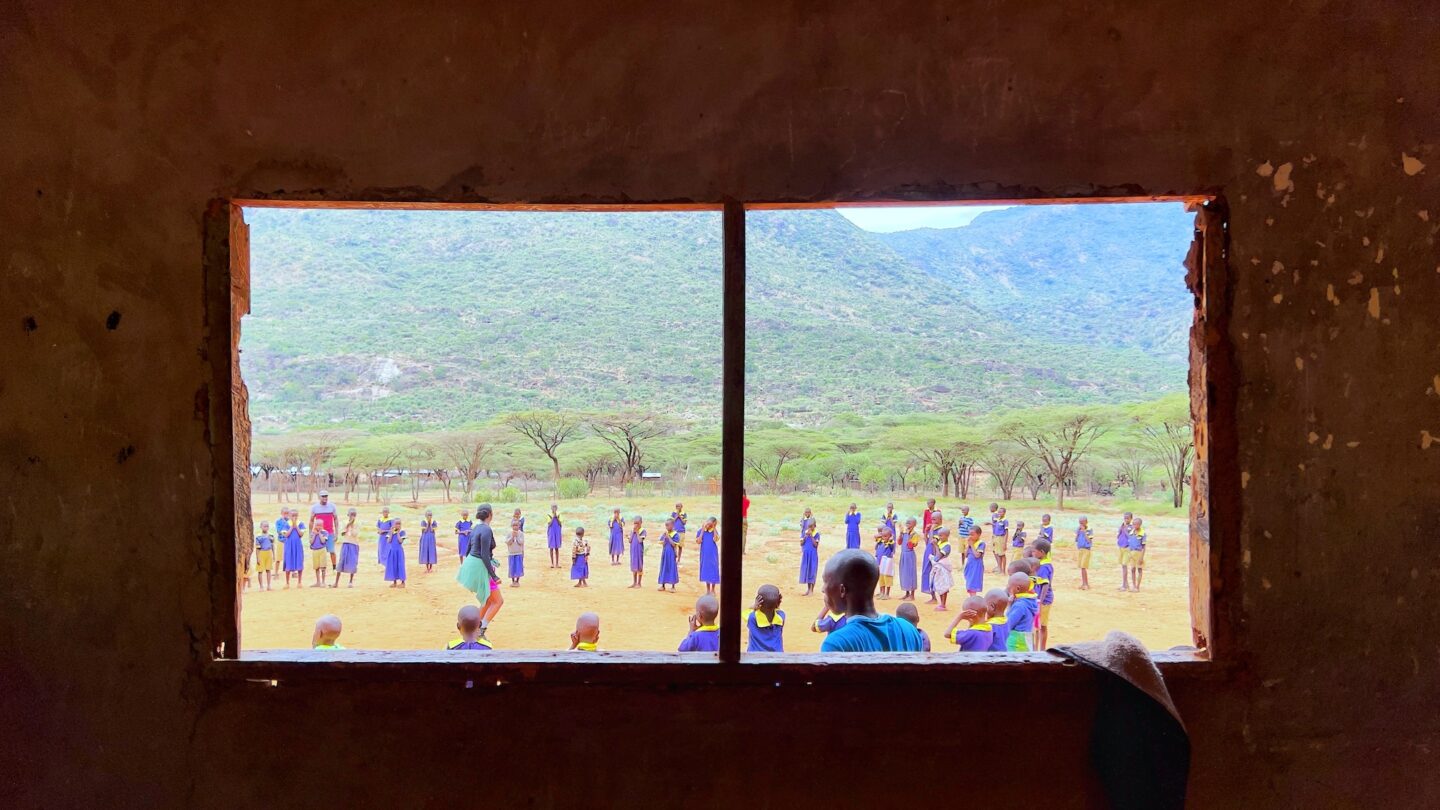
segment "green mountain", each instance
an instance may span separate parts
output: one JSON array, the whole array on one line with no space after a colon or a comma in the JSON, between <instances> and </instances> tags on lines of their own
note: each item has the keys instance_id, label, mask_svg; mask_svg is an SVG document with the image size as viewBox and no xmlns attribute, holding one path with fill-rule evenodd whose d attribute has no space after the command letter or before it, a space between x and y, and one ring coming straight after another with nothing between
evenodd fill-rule
<instances>
[{"instance_id":1,"label":"green mountain","mask_svg":"<svg viewBox=\"0 0 1440 810\"><path fill-rule=\"evenodd\" d=\"M719 213L610 213L251 210L252 310L242 329L242 364L257 432L342 424L393 430L451 426L528 408L599 410L647 407L692 420L718 420L720 401L721 228ZM1185 335L1191 304L1180 265L1189 235L1188 215L1152 215L1153 206L1060 206L987 212L965 228L880 234L868 232L829 210L751 212L748 218L747 379L751 415L815 424L836 413L961 412L1054 403L1139 401L1185 388Z\"/></svg>"}]
</instances>

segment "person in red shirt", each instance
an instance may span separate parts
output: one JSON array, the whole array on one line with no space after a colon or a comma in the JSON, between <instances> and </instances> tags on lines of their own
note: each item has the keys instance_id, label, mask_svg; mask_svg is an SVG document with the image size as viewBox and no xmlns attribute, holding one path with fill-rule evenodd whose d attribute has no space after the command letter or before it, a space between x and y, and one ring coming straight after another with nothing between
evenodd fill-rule
<instances>
[{"instance_id":1,"label":"person in red shirt","mask_svg":"<svg viewBox=\"0 0 1440 810\"><path fill-rule=\"evenodd\" d=\"M936 504L936 500L932 498L927 501L926 507L922 514L922 536L928 536L932 528L932 516L935 510Z\"/></svg>"},{"instance_id":2,"label":"person in red shirt","mask_svg":"<svg viewBox=\"0 0 1440 810\"><path fill-rule=\"evenodd\" d=\"M746 491L742 488L742 555L748 546L748 510L750 506L750 500Z\"/></svg>"}]
</instances>

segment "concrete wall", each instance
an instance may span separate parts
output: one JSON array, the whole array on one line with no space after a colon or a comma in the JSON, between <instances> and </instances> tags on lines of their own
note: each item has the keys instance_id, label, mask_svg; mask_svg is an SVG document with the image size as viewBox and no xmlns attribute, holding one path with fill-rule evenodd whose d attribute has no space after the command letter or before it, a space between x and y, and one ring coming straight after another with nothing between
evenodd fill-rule
<instances>
[{"instance_id":1,"label":"concrete wall","mask_svg":"<svg viewBox=\"0 0 1440 810\"><path fill-rule=\"evenodd\" d=\"M470 691L438 686L339 685L274 689L207 681L197 674L209 638L208 543L216 489L206 407L215 383L205 350L201 216L210 198L283 191L349 197L397 187L447 200L583 197L670 200L856 198L905 192L1075 195L1113 186L1144 193L1221 191L1231 204L1244 558L1236 675L1174 686L1194 737L1196 806L1378 805L1383 800L1439 801L1434 534L1440 522L1440 335L1438 22L1432 3L1296 1L1271 12L1252 0L1186 4L1137 2L725 3L74 3L0 2L0 485L0 682L5 745L0 798L12 805L231 806L299 806L342 799L396 806L545 806L589 790L633 806L914 804L934 797L921 772L964 778L952 732L1000 759L1038 721L1054 730L1047 775L1026 796L969 781L976 800L1060 807L1095 802L1084 750L1088 688L994 683L935 695L901 694L882 712L871 695L835 689ZM869 735L822 747L851 708Z\"/></svg>"}]
</instances>

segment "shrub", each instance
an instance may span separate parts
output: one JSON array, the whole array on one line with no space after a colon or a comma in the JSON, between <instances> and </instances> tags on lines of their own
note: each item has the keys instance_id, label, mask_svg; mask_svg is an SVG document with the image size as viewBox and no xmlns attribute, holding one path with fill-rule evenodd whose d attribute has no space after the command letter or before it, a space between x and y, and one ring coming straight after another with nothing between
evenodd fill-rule
<instances>
[{"instance_id":1,"label":"shrub","mask_svg":"<svg viewBox=\"0 0 1440 810\"><path fill-rule=\"evenodd\" d=\"M521 501L521 493L519 489L513 486L505 486L496 493L496 501L502 503L517 503Z\"/></svg>"},{"instance_id":2,"label":"shrub","mask_svg":"<svg viewBox=\"0 0 1440 810\"><path fill-rule=\"evenodd\" d=\"M560 499L573 499L585 497L589 492L589 487L587 482L583 479L570 477L572 478L562 478L557 485L557 494Z\"/></svg>"}]
</instances>

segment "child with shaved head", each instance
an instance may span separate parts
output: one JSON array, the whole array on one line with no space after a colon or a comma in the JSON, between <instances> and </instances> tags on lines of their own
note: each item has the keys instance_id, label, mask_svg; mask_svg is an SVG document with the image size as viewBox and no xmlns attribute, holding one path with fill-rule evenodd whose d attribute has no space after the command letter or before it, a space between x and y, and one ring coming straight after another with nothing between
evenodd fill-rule
<instances>
[{"instance_id":1,"label":"child with shaved head","mask_svg":"<svg viewBox=\"0 0 1440 810\"><path fill-rule=\"evenodd\" d=\"M464 605L458 613L456 627L460 634L457 638L451 640L447 646L446 650L475 650L488 651L493 649L493 645L480 634L481 612L479 607L472 605Z\"/></svg>"},{"instance_id":2,"label":"child with shaved head","mask_svg":"<svg viewBox=\"0 0 1440 810\"><path fill-rule=\"evenodd\" d=\"M947 630L946 636L952 639L961 652L988 652L993 644L993 632L990 624L987 603L983 597L972 595L963 600L961 612ZM959 626L962 622L967 625L963 628Z\"/></svg>"},{"instance_id":3,"label":"child with shaved head","mask_svg":"<svg viewBox=\"0 0 1440 810\"><path fill-rule=\"evenodd\" d=\"M575 630L570 637L572 650L593 652L597 651L600 634L600 620L598 614L594 612L584 612L577 618Z\"/></svg>"},{"instance_id":4,"label":"child with shaved head","mask_svg":"<svg viewBox=\"0 0 1440 810\"><path fill-rule=\"evenodd\" d=\"M896 607L896 616L914 625L920 636L922 645L921 652L932 652L931 643L927 633L919 627L920 619L918 608L912 603L904 602Z\"/></svg>"},{"instance_id":5,"label":"child with shaved head","mask_svg":"<svg viewBox=\"0 0 1440 810\"><path fill-rule=\"evenodd\" d=\"M1039 605L1036 633L1038 649L1046 649L1048 645L1048 630L1049 618L1054 598L1054 567L1051 557L1051 543L1038 538L1030 548L1032 558L1039 560L1035 575L1036 592Z\"/></svg>"},{"instance_id":6,"label":"child with shaved head","mask_svg":"<svg viewBox=\"0 0 1440 810\"><path fill-rule=\"evenodd\" d=\"M719 648L719 631L717 620L719 607L717 598L710 594L704 594L695 603L695 613L689 617L690 632L678 647L678 652L717 652Z\"/></svg>"},{"instance_id":7,"label":"child with shaved head","mask_svg":"<svg viewBox=\"0 0 1440 810\"><path fill-rule=\"evenodd\" d=\"M1022 572L1017 572L1010 575L1006 589L1011 601L1006 614L1009 631L1007 646L1010 651L1029 651L1034 649L1032 637L1038 610L1038 603L1032 587L1030 574Z\"/></svg>"},{"instance_id":8,"label":"child with shaved head","mask_svg":"<svg viewBox=\"0 0 1440 810\"><path fill-rule=\"evenodd\" d=\"M340 618L333 614L327 614L316 620L312 640L312 649L319 650L345 650L343 646L338 643L338 639L342 631L342 624Z\"/></svg>"},{"instance_id":9,"label":"child with shaved head","mask_svg":"<svg viewBox=\"0 0 1440 810\"><path fill-rule=\"evenodd\" d=\"M1005 589L995 588L984 593L984 599L992 632L992 642L990 650L996 652L1005 652L1008 648L1008 643L1010 632L1007 615L1010 599Z\"/></svg>"},{"instance_id":10,"label":"child with shaved head","mask_svg":"<svg viewBox=\"0 0 1440 810\"><path fill-rule=\"evenodd\" d=\"M758 590L753 608L747 614L746 619L748 638L747 652L784 652L783 635L785 619L785 612L779 609L782 598L778 587L770 584L764 584Z\"/></svg>"}]
</instances>

